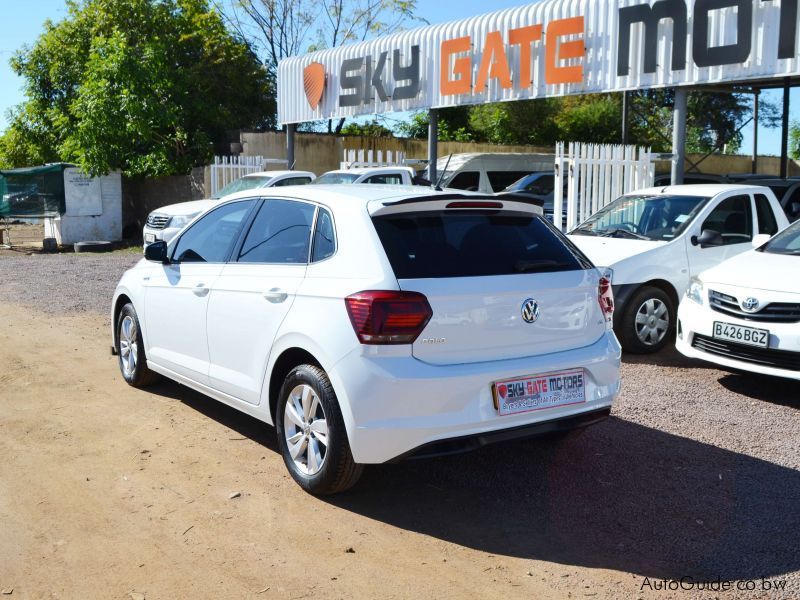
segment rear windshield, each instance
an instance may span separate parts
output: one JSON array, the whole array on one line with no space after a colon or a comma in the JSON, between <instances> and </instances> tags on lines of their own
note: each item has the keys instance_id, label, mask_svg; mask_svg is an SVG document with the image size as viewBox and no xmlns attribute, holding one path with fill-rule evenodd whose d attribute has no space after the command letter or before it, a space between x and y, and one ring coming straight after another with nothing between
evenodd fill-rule
<instances>
[{"instance_id":1,"label":"rear windshield","mask_svg":"<svg viewBox=\"0 0 800 600\"><path fill-rule=\"evenodd\" d=\"M508 211L452 210L396 214L374 217L373 222L397 278L406 279L485 276L577 270L591 268L591 264L567 241L538 215Z\"/></svg>"}]
</instances>

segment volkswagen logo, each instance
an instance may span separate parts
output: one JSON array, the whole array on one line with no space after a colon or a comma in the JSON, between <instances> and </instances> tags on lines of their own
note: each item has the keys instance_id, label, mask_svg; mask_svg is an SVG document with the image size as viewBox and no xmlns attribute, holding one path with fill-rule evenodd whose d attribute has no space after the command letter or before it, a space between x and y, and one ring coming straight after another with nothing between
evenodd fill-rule
<instances>
[{"instance_id":1,"label":"volkswagen logo","mask_svg":"<svg viewBox=\"0 0 800 600\"><path fill-rule=\"evenodd\" d=\"M758 300L752 297L749 297L742 301L741 306L744 311L749 313L756 312L759 308L760 304Z\"/></svg>"},{"instance_id":2,"label":"volkswagen logo","mask_svg":"<svg viewBox=\"0 0 800 600\"><path fill-rule=\"evenodd\" d=\"M537 302L534 299L530 298L524 301L521 308L521 313L523 320L527 323L533 323L537 321L540 315L540 308Z\"/></svg>"}]
</instances>

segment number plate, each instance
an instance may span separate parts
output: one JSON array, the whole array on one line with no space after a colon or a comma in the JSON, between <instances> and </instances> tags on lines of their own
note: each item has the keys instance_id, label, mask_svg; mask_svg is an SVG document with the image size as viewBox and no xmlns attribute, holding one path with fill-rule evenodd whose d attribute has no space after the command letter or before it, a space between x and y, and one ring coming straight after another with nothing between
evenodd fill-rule
<instances>
[{"instance_id":1,"label":"number plate","mask_svg":"<svg viewBox=\"0 0 800 600\"><path fill-rule=\"evenodd\" d=\"M511 379L496 382L492 384L492 389L495 407L501 416L516 414L585 402L585 374L583 368L566 371Z\"/></svg>"},{"instance_id":2,"label":"number plate","mask_svg":"<svg viewBox=\"0 0 800 600\"><path fill-rule=\"evenodd\" d=\"M155 242L155 234L149 233L144 234L144 239L145 243L151 243Z\"/></svg>"},{"instance_id":3,"label":"number plate","mask_svg":"<svg viewBox=\"0 0 800 600\"><path fill-rule=\"evenodd\" d=\"M766 348L769 346L769 331L760 329L720 322L714 322L713 329L713 337L715 338L742 344Z\"/></svg>"}]
</instances>

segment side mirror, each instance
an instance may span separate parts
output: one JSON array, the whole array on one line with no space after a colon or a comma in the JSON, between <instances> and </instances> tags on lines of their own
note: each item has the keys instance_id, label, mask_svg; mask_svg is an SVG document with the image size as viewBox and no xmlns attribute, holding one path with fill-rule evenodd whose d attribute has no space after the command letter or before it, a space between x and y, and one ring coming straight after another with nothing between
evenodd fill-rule
<instances>
[{"instance_id":1,"label":"side mirror","mask_svg":"<svg viewBox=\"0 0 800 600\"><path fill-rule=\"evenodd\" d=\"M724 241L720 233L714 230L702 230L700 237L693 236L690 241L695 246L699 246L702 248L722 246Z\"/></svg>"},{"instance_id":2,"label":"side mirror","mask_svg":"<svg viewBox=\"0 0 800 600\"><path fill-rule=\"evenodd\" d=\"M767 243L771 237L770 235L766 234L760 234L753 237L752 244L753 248L758 248Z\"/></svg>"},{"instance_id":3,"label":"side mirror","mask_svg":"<svg viewBox=\"0 0 800 600\"><path fill-rule=\"evenodd\" d=\"M145 250L145 259L149 261L158 262L165 264L169 264L169 260L167 250L167 242L162 240L158 240L147 246Z\"/></svg>"}]
</instances>

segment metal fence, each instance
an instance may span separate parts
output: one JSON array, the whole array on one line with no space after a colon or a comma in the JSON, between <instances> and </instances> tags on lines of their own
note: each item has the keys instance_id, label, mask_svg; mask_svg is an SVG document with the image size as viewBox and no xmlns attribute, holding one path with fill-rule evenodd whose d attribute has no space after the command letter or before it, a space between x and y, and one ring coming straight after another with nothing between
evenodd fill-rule
<instances>
[{"instance_id":1,"label":"metal fence","mask_svg":"<svg viewBox=\"0 0 800 600\"><path fill-rule=\"evenodd\" d=\"M653 186L655 172L654 156L649 149L634 146L562 143L556 145L554 201L554 223L558 227L568 231L620 196L637 189ZM566 228L563 220L566 214Z\"/></svg>"}]
</instances>

